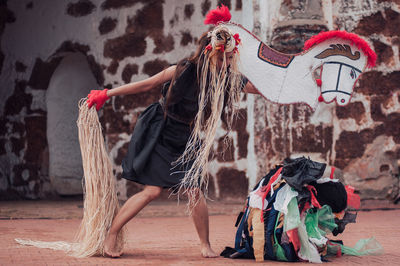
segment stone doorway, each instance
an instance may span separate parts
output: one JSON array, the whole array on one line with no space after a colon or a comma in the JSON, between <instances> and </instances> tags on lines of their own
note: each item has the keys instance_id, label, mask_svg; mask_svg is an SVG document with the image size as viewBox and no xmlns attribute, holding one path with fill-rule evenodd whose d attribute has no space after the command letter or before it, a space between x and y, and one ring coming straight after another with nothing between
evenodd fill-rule
<instances>
[{"instance_id":1,"label":"stone doorway","mask_svg":"<svg viewBox=\"0 0 400 266\"><path fill-rule=\"evenodd\" d=\"M83 172L81 156L78 137L78 131L76 123L78 115L78 101L87 95L91 89L98 88L95 78L84 55L80 53L67 53L61 61L50 80L46 96L47 114L47 136L49 148L49 177L54 190L60 195L77 195L82 194L82 182Z\"/></svg>"}]
</instances>

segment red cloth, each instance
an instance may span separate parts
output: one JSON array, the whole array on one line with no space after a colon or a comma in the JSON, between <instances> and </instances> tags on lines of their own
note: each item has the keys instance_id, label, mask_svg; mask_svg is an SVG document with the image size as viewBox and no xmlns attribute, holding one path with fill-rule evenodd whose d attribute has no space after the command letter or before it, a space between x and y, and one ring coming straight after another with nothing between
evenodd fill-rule
<instances>
[{"instance_id":1,"label":"red cloth","mask_svg":"<svg viewBox=\"0 0 400 266\"><path fill-rule=\"evenodd\" d=\"M90 94L86 97L88 97L87 103L89 108L90 108L94 105L96 105L96 110L99 111L106 101L110 98L107 94L108 89L103 89L105 90L91 90Z\"/></svg>"},{"instance_id":2,"label":"red cloth","mask_svg":"<svg viewBox=\"0 0 400 266\"><path fill-rule=\"evenodd\" d=\"M296 228L293 229L288 231L286 231L287 237L288 235L289 240L293 245L295 251L297 252L300 248L300 242L298 234L298 229Z\"/></svg>"},{"instance_id":3,"label":"red cloth","mask_svg":"<svg viewBox=\"0 0 400 266\"><path fill-rule=\"evenodd\" d=\"M334 175L335 167L331 167L331 170L330 179L333 179Z\"/></svg>"},{"instance_id":4,"label":"red cloth","mask_svg":"<svg viewBox=\"0 0 400 266\"><path fill-rule=\"evenodd\" d=\"M359 209L360 207L360 196L354 193L354 187L347 185L345 187L347 194L347 206L354 207L352 208Z\"/></svg>"},{"instance_id":5,"label":"red cloth","mask_svg":"<svg viewBox=\"0 0 400 266\"><path fill-rule=\"evenodd\" d=\"M276 180L279 176L283 168L282 167L277 170L277 171L270 179L267 185L264 188L262 188L266 190L263 190L262 203L262 210L264 210L264 203L267 196L271 189L271 184L276 181ZM261 222L264 222L264 219L262 214L261 217Z\"/></svg>"},{"instance_id":6,"label":"red cloth","mask_svg":"<svg viewBox=\"0 0 400 266\"><path fill-rule=\"evenodd\" d=\"M314 207L321 208L321 206L318 201L315 195L317 194L317 192L314 186L308 185L307 184L307 189L310 191L311 195L311 203Z\"/></svg>"}]
</instances>

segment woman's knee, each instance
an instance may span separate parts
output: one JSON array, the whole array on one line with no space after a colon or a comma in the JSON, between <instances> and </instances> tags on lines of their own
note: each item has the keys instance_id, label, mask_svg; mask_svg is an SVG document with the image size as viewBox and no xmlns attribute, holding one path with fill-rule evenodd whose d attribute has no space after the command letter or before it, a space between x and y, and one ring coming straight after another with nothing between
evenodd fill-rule
<instances>
[{"instance_id":1,"label":"woman's knee","mask_svg":"<svg viewBox=\"0 0 400 266\"><path fill-rule=\"evenodd\" d=\"M145 187L142 192L148 200L152 201L153 200L160 196L161 192L162 192L162 188L161 187L153 186L145 186Z\"/></svg>"}]
</instances>

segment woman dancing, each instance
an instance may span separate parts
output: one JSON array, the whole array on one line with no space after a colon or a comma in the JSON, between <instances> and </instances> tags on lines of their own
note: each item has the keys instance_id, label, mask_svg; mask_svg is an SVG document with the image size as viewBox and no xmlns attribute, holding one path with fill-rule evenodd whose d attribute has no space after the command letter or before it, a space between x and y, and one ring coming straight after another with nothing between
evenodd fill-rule
<instances>
[{"instance_id":1,"label":"woman dancing","mask_svg":"<svg viewBox=\"0 0 400 266\"><path fill-rule=\"evenodd\" d=\"M145 80L128 84L109 90L93 90L88 96L88 107L96 105L97 111L103 106L106 100L113 96L141 93L163 84L162 97L160 101L149 106L138 118L129 146L128 153L122 164L124 178L144 185L144 189L127 200L114 219L104 244L104 253L111 257L119 257L123 252L116 248L117 235L124 225L140 212L144 207L159 196L163 188L172 188L176 191L180 190L187 193L190 205L191 215L200 240L202 257L216 257L217 255L211 248L209 240L209 222L207 205L203 194L207 187L207 165L218 123L222 116L229 130L237 110L241 92L258 93L254 86L238 72L238 46L241 40L237 34L233 34L222 23L200 37L197 50L193 56L184 59L176 64ZM205 20L205 24L218 24L220 17L231 17L228 8L223 7L210 11Z\"/></svg>"}]
</instances>

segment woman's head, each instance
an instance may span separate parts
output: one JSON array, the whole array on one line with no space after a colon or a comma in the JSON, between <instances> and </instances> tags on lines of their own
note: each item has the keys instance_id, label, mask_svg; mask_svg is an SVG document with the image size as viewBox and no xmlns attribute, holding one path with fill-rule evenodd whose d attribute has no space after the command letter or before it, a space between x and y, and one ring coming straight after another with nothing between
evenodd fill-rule
<instances>
[{"instance_id":1,"label":"woman's head","mask_svg":"<svg viewBox=\"0 0 400 266\"><path fill-rule=\"evenodd\" d=\"M203 65L204 61L209 61L212 70L215 65L217 72L223 69L223 61L226 60L226 67L229 67L233 64L237 65L238 51L237 47L240 43L240 40L238 34L234 34L227 28L222 24L217 26L213 30L204 33L200 38L198 43L198 47L196 52L189 60L193 63L195 63L199 65ZM236 70L236 67L233 68Z\"/></svg>"}]
</instances>

